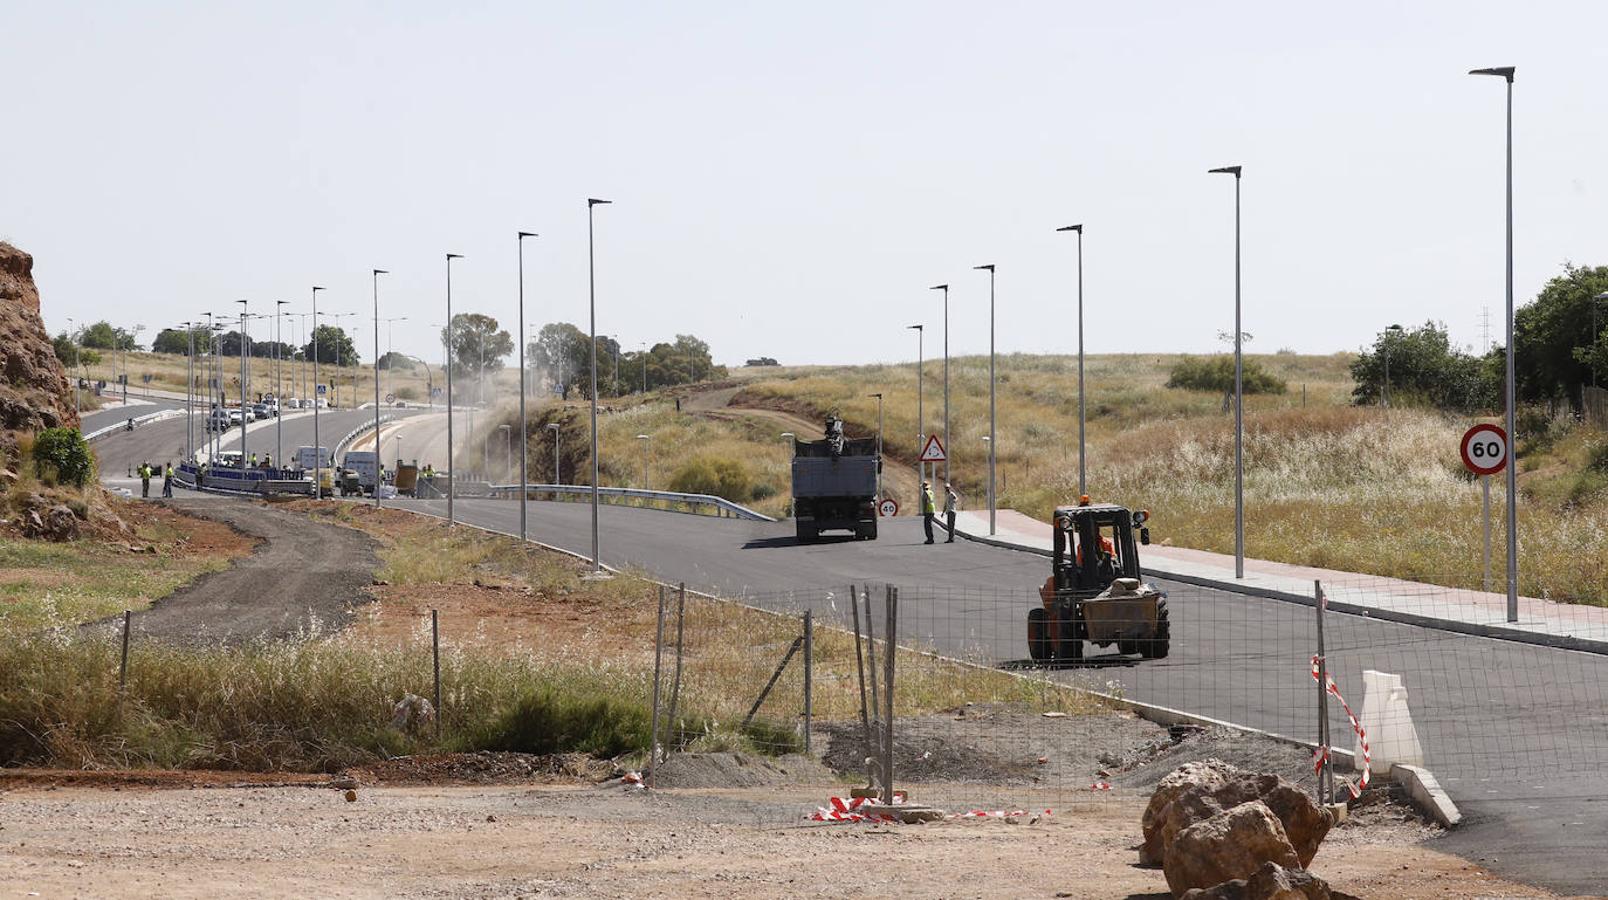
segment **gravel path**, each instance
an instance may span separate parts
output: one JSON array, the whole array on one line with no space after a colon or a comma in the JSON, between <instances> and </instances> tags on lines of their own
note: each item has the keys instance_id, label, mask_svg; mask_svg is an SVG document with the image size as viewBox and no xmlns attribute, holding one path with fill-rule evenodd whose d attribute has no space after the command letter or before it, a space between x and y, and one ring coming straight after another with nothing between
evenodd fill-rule
<instances>
[{"instance_id":1,"label":"gravel path","mask_svg":"<svg viewBox=\"0 0 1608 900\"><path fill-rule=\"evenodd\" d=\"M261 541L254 553L239 560L229 569L202 577L133 617L133 629L138 635L179 642L237 644L290 637L314 631L331 631L346 625L356 606L369 600L368 589L379 564L373 540L357 530L315 522L303 515L283 511L258 503L227 503L181 500L172 504L187 514L217 520Z\"/></svg>"}]
</instances>

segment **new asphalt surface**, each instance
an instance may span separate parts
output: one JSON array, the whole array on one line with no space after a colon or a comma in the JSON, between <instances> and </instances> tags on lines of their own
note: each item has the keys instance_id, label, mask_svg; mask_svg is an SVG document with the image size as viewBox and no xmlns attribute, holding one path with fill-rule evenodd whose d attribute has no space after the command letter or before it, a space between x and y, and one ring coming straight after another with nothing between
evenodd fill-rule
<instances>
[{"instance_id":1,"label":"new asphalt surface","mask_svg":"<svg viewBox=\"0 0 1608 900\"><path fill-rule=\"evenodd\" d=\"M1465 822L1437 844L1511 877L1570 894L1608 893L1608 723L1608 656L1524 645L1330 612L1325 627L1330 670L1350 700L1361 705L1363 669L1402 674L1425 762L1463 810ZM803 611L846 624L848 585L870 585L879 626L883 584L900 587L899 639L980 663L1009 667L1025 665L1025 617L1049 568L1040 556L964 542L925 546L915 517L883 520L879 540L796 544L790 523L762 523L624 506L601 507L602 562L772 609ZM1083 666L1054 676L1121 692L1132 698L1309 740L1316 736L1318 690L1309 668L1316 645L1315 611L1311 607L1162 581L1169 594L1173 650L1167 659L1140 662L1105 651L1092 652ZM529 537L583 555L591 553L591 508L575 502L530 502ZM184 442L181 418L96 442L104 473L121 475L106 464ZM455 503L458 520L502 533L518 534L517 501L463 499ZM372 415L372 410L343 410L320 415L327 445ZM285 420L285 447L311 444L311 420ZM1330 704L1330 726L1336 746L1349 747L1350 727L1335 702ZM444 517L446 501L396 500L386 505ZM270 422L250 442L274 439ZM1166 523L1158 518L1152 529L1164 539Z\"/></svg>"}]
</instances>

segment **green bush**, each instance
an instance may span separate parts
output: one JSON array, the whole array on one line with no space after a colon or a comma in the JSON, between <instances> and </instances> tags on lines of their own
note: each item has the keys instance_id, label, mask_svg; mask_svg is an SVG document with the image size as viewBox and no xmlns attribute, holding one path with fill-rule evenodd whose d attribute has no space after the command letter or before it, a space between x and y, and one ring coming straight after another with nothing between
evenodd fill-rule
<instances>
[{"instance_id":1,"label":"green bush","mask_svg":"<svg viewBox=\"0 0 1608 900\"><path fill-rule=\"evenodd\" d=\"M32 453L37 473L41 478L52 479L57 483L83 486L94 477L94 460L80 432L75 428L58 427L46 429L36 435Z\"/></svg>"},{"instance_id":2,"label":"green bush","mask_svg":"<svg viewBox=\"0 0 1608 900\"><path fill-rule=\"evenodd\" d=\"M753 499L754 490L750 474L741 462L727 458L702 456L694 458L683 465L671 479L670 489L677 492L707 494L719 496L736 503L746 503Z\"/></svg>"},{"instance_id":3,"label":"green bush","mask_svg":"<svg viewBox=\"0 0 1608 900\"><path fill-rule=\"evenodd\" d=\"M464 749L482 749L541 754L579 752L606 758L646 749L650 741L650 713L645 703L606 696L595 696L558 684L549 684L525 695L477 734L471 734L464 741Z\"/></svg>"},{"instance_id":4,"label":"green bush","mask_svg":"<svg viewBox=\"0 0 1608 900\"><path fill-rule=\"evenodd\" d=\"M1229 354L1209 357L1185 357L1173 366L1165 387L1225 393L1232 391L1234 386L1234 359ZM1253 359L1244 359L1242 377L1243 391L1247 394L1283 394L1288 389L1285 381L1267 372Z\"/></svg>"}]
</instances>

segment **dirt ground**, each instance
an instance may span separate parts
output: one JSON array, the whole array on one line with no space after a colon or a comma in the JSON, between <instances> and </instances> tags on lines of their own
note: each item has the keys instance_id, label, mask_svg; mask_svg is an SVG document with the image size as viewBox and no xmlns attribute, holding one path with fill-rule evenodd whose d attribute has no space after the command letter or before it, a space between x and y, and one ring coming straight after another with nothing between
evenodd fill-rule
<instances>
[{"instance_id":1,"label":"dirt ground","mask_svg":"<svg viewBox=\"0 0 1608 900\"><path fill-rule=\"evenodd\" d=\"M850 892L864 896L1166 898L1162 872L1134 865L1143 796L1114 796L1060 811L1037 821L970 820L918 826L803 823L804 815L827 798L795 788L644 792L623 787L517 786L358 788L355 803L327 788L297 787L154 789L15 786L0 790L0 883L17 896L236 897L353 897L787 896ZM1503 881L1464 861L1420 846L1382 846L1358 840L1342 829L1323 845L1312 869L1340 889L1367 898L1544 897L1549 894Z\"/></svg>"},{"instance_id":2,"label":"dirt ground","mask_svg":"<svg viewBox=\"0 0 1608 900\"><path fill-rule=\"evenodd\" d=\"M373 540L357 530L315 523L300 515L261 505L198 500L170 502L173 508L192 517L220 523L255 544L255 550L223 571L208 574L153 604L150 610L135 617L133 628L139 633L173 641L236 644L255 640L284 638L314 630L336 631L350 622L355 607L366 600L378 561Z\"/></svg>"}]
</instances>

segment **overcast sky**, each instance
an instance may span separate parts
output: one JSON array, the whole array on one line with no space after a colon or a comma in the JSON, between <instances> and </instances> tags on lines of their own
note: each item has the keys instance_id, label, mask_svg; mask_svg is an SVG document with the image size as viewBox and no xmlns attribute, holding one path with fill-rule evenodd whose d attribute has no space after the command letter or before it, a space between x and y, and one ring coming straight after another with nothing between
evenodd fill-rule
<instances>
[{"instance_id":1,"label":"overcast sky","mask_svg":"<svg viewBox=\"0 0 1608 900\"><path fill-rule=\"evenodd\" d=\"M630 348L686 331L708 340L721 363L767 354L789 364L913 360L912 322L929 325L928 355L940 352L940 282L951 283L952 351L987 351L986 263L998 264L998 347L1003 351L1074 351L1075 237L1054 227L1084 222L1089 351L1209 351L1232 325L1233 181L1206 168L1244 164L1244 321L1256 352L1355 350L1388 323L1445 320L1458 343L1479 344L1484 307L1499 335L1503 300L1503 83L1463 74L1472 67L1516 65L1516 287L1521 303L1565 262L1608 262L1608 4L1598 3L694 3L0 3L0 83L5 86L0 162L0 236L33 253L48 326L102 318L154 330L246 298L263 311L281 298L306 311L310 284L326 285L322 308L370 314L369 269L384 268L381 315L409 317L395 328L397 350L440 358L431 326L444 321L444 252L464 253L454 272L454 307L516 321L516 229L541 233L526 249L527 323L564 319L587 327L586 197L614 200L597 214L598 329ZM373 332L365 320L357 337L366 360Z\"/></svg>"}]
</instances>

